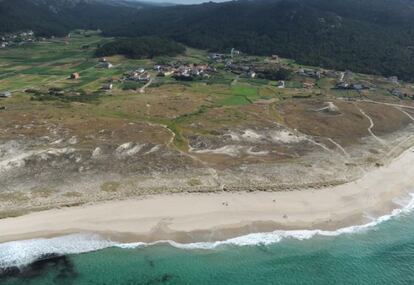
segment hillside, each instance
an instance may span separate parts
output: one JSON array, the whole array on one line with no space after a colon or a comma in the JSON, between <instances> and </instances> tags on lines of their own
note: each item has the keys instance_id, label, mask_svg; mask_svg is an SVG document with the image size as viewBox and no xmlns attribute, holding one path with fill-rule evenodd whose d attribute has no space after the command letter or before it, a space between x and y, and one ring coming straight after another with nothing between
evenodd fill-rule
<instances>
[{"instance_id":1,"label":"hillside","mask_svg":"<svg viewBox=\"0 0 414 285\"><path fill-rule=\"evenodd\" d=\"M123 55L130 58L140 59L141 58L152 58L156 56L175 56L181 54L185 52L185 47L172 41L160 38L154 37L140 37L142 38L126 39L121 39L101 45L96 51L95 54L96 56L101 57L117 55Z\"/></svg>"},{"instance_id":2,"label":"hillside","mask_svg":"<svg viewBox=\"0 0 414 285\"><path fill-rule=\"evenodd\" d=\"M112 24L119 23L126 17L132 17L137 10L143 8L153 6L150 4L133 1L95 0L0 0L0 34L30 29L35 31L38 35L47 36L61 36L65 35L71 30L77 28L85 28L104 29L109 28Z\"/></svg>"},{"instance_id":3,"label":"hillside","mask_svg":"<svg viewBox=\"0 0 414 285\"><path fill-rule=\"evenodd\" d=\"M160 40L152 38L132 42L102 37L97 31L72 31L70 37L55 38L0 50L0 182L4 191L0 192L0 218L52 207L135 197L149 194L227 191L284 190L317 188L353 181L370 170L386 164L414 143L414 93L412 84L372 75L322 69L298 64L290 59L242 54L233 56L233 65L226 66L222 63L231 58L231 54L211 55L203 50L187 48L184 53L175 53L177 46L173 43L159 45ZM138 44L146 41L157 54L146 54L146 47ZM105 51L105 58L96 58L96 51ZM155 49L161 46L170 50Z\"/></svg>"},{"instance_id":4,"label":"hillside","mask_svg":"<svg viewBox=\"0 0 414 285\"><path fill-rule=\"evenodd\" d=\"M75 28L100 29L108 36L156 36L167 37L192 47L214 51L227 51L234 47L246 53L260 55L277 54L281 56L298 60L300 63L344 70L349 69L360 72L389 76L396 75L405 80L414 81L414 67L411 63L414 56L414 2L410 0L370 0L366 1L354 0L335 1L323 0L274 0L236 1L224 3L207 3L200 5L192 5L161 7L138 2L103 0L54 1L44 0L2 0L0 4L0 33L32 28L40 35L63 35Z\"/></svg>"},{"instance_id":5,"label":"hillside","mask_svg":"<svg viewBox=\"0 0 414 285\"><path fill-rule=\"evenodd\" d=\"M114 26L105 32L109 35L121 35L128 36L153 34L167 36L191 46L204 49L224 51L234 47L251 54L267 55L275 53L285 57L294 58L305 64L316 65L341 69L351 69L362 72L389 75L397 75L405 79L413 80L414 68L410 63L413 57L414 35L413 29L414 5L412 1L400 0L360 1L356 0L334 1L323 0L279 1L263 0L265 1L241 1L218 4L210 3L200 5L171 7L162 9L151 9L151 14L147 11L139 11L137 16L128 20L121 26Z\"/></svg>"}]
</instances>

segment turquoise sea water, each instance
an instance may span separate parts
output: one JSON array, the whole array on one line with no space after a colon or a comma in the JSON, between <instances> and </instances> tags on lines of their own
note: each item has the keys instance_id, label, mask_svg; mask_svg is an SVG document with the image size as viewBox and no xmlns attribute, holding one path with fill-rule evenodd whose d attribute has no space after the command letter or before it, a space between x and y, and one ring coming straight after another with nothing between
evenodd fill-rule
<instances>
[{"instance_id":1,"label":"turquoise sea water","mask_svg":"<svg viewBox=\"0 0 414 285\"><path fill-rule=\"evenodd\" d=\"M21 273L3 275L0 279L0 284L10 285L31 284L41 285L54 284L72 284L76 285L89 284L206 284L279 284L414 284L414 213L401 215L374 226L355 233L346 233L336 236L316 235L311 237L306 234L285 238L278 242L266 245L260 244L246 246L224 245L211 249L186 249L174 247L168 244L161 244L143 247L127 248L112 247L88 253L68 255L33 264ZM3 256L0 251L0 261L6 257L3 245ZM13 250L28 250L21 246Z\"/></svg>"}]
</instances>

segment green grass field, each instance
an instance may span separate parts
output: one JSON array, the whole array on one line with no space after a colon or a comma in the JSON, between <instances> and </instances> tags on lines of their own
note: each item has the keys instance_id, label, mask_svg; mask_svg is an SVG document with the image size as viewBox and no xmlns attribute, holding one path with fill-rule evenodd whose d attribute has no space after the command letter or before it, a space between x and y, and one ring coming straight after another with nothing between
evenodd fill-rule
<instances>
[{"instance_id":1,"label":"green grass field","mask_svg":"<svg viewBox=\"0 0 414 285\"><path fill-rule=\"evenodd\" d=\"M94 31L72 31L70 38L55 39L0 51L0 91L23 92L26 88L43 90L53 87L71 90L82 90L90 93L99 92L103 84L111 79L119 79L126 71L142 67L150 71L154 77L155 73L151 71L155 63L172 61L184 63L193 63L198 64L208 62L208 52L188 48L186 53L175 58L161 57L150 60L133 60L118 56L110 57L109 61L115 65L112 69L98 68L98 59L93 57L96 46L110 40L102 37ZM235 106L250 104L259 99L275 97L280 91L272 87L274 83L267 80L240 78L236 80L236 75L220 69L216 73L212 73L210 78L205 80L192 82L178 82L168 77L155 79L150 89L154 89L166 85L177 85L191 87L190 90L214 98L216 105ZM115 87L118 93L124 91L133 90L143 86L139 83L128 83L120 84L116 83ZM69 80L70 73L79 72L81 77L77 80ZM261 57L246 57L252 61L262 61ZM293 82L287 83L288 87L300 88Z\"/></svg>"},{"instance_id":2,"label":"green grass field","mask_svg":"<svg viewBox=\"0 0 414 285\"><path fill-rule=\"evenodd\" d=\"M170 77L156 77L152 67L158 63L186 63L203 64L208 63L208 52L188 48L185 54L173 58L168 57L140 60L128 59L122 56L107 57L114 67L110 69L100 68L98 59L94 57L94 50L98 45L111 40L91 31L74 31L69 38L61 38L18 47L0 50L0 91L12 91L13 99L0 100L1 104L12 109L34 112L39 109L47 112L49 116L70 121L74 117L114 118L135 121L147 121L167 125L176 135L175 145L183 149L185 139L183 134L194 121L200 120L211 129L197 131L209 133L218 125L234 124L247 119L241 110L251 107L256 101L274 99L265 104L276 105L287 100L303 100L303 98L314 98L319 94L341 97L356 97L361 95L357 92L351 91L332 90L336 79L323 78L317 81L314 90L305 90L302 83L303 79L297 76L286 82L286 88L282 89L277 88L277 82L256 78L243 78L224 69L224 64L212 64L219 69L207 79L188 81L178 81ZM146 69L152 74L153 81L143 94L136 91L145 84L136 82L123 82L119 80L125 72L142 67ZM388 83L383 83L378 79L380 88L369 96L382 95L390 97L388 90L393 87ZM101 91L102 85L110 81L114 83L114 89L110 92ZM59 96L48 93L49 88L61 88L66 94ZM282 62L291 68L300 68L294 61L282 59ZM247 61L264 62L264 57L246 57ZM81 77L76 80L70 80L69 75L77 71ZM221 116L208 116L210 110L217 111ZM38 90L38 94L24 93L26 89ZM358 75L365 80L373 80L369 75ZM71 111L61 116L62 108Z\"/></svg>"},{"instance_id":3,"label":"green grass field","mask_svg":"<svg viewBox=\"0 0 414 285\"><path fill-rule=\"evenodd\" d=\"M70 39L55 39L44 42L40 42L10 49L0 50L0 65L1 69L0 76L0 90L6 90L17 91L21 88L37 88L50 86L54 83L58 81L61 86L65 86L65 79L73 72L89 72L86 77L79 85L89 83L94 79L96 80L102 76L102 71L96 71L96 76L92 76L90 72L97 64L97 60L93 58L94 48L98 44L109 40L103 38L97 34L93 34L89 37L73 33ZM70 81L66 84L71 85ZM112 72L116 74L121 72Z\"/></svg>"}]
</instances>

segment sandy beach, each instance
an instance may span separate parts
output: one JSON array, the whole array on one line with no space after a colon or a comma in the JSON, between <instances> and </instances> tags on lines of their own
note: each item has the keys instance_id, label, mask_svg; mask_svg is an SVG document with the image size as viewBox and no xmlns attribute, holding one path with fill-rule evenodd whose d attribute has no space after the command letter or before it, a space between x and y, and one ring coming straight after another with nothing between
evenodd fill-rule
<instances>
[{"instance_id":1,"label":"sandy beach","mask_svg":"<svg viewBox=\"0 0 414 285\"><path fill-rule=\"evenodd\" d=\"M138 200L118 201L38 212L19 217L0 220L0 242L33 238L57 236L72 233L86 232L97 233L117 241L128 242L144 241L149 242L166 239L185 242L220 240L253 232L294 229L327 229L332 230L346 226L362 224L382 215L389 214L393 209L401 207L403 202L407 202L414 187L414 150L409 149L388 165L367 173L359 180L339 186L319 190L305 189L301 191L201 194L158 195Z\"/></svg>"}]
</instances>

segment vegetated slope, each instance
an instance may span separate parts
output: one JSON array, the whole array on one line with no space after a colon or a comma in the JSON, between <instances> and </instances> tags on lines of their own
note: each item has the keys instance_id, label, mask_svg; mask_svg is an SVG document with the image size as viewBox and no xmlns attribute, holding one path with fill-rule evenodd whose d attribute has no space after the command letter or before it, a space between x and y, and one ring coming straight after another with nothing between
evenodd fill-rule
<instances>
[{"instance_id":1,"label":"vegetated slope","mask_svg":"<svg viewBox=\"0 0 414 285\"><path fill-rule=\"evenodd\" d=\"M148 58L152 58L155 56L175 56L185 52L185 47L182 45L170 40L156 37L142 37L136 38L119 39L105 44L99 47L96 51L95 55L99 57L106 56L110 56L114 55L119 54L125 55L127 57L137 59Z\"/></svg>"},{"instance_id":2,"label":"vegetated slope","mask_svg":"<svg viewBox=\"0 0 414 285\"><path fill-rule=\"evenodd\" d=\"M114 24L119 23L127 17L131 17L139 9L152 6L149 4L138 2L107 0L0 0L0 33L12 32L29 29L34 30L38 35L51 36L62 36L67 34L70 30L78 28L93 29L104 29Z\"/></svg>"},{"instance_id":3,"label":"vegetated slope","mask_svg":"<svg viewBox=\"0 0 414 285\"><path fill-rule=\"evenodd\" d=\"M129 36L154 34L169 37L193 47L212 50L227 50L233 47L238 48L245 52L262 55L276 53L282 56L297 59L300 63L331 67L341 69L351 69L362 72L389 75L398 75L405 79L414 79L414 67L411 63L414 57L414 2L409 0L261 0L255 1L238 1L218 4L208 3L202 5L182 6L137 11L137 16L128 19L121 25L105 30L107 34Z\"/></svg>"},{"instance_id":4,"label":"vegetated slope","mask_svg":"<svg viewBox=\"0 0 414 285\"><path fill-rule=\"evenodd\" d=\"M166 37L193 47L215 51L228 51L232 46L247 53L263 55L274 54L298 60L302 64L316 65L338 69L349 69L360 72L387 75L396 75L407 80L414 80L414 0L259 0L249 1L245 0L222 3L207 3L200 5L157 7L144 4L132 4L128 1L115 2L111 0L0 0L0 32L13 31L30 28L41 34L52 35L62 35L75 28L102 29L106 35L127 37L144 36L157 36Z\"/></svg>"}]
</instances>

